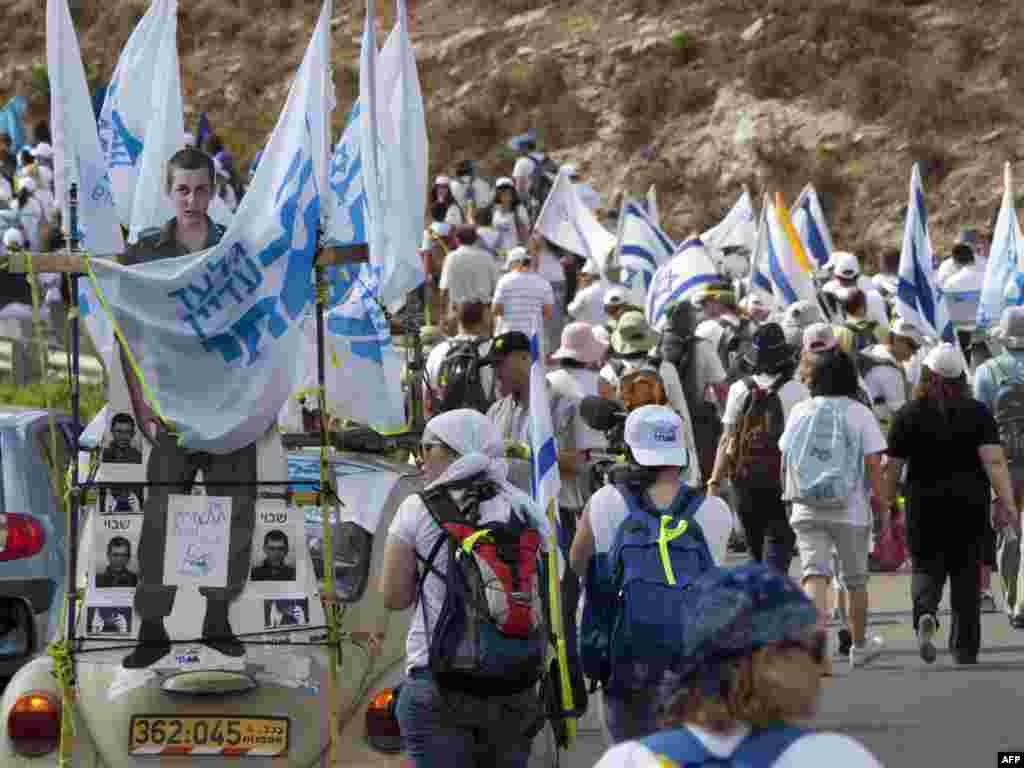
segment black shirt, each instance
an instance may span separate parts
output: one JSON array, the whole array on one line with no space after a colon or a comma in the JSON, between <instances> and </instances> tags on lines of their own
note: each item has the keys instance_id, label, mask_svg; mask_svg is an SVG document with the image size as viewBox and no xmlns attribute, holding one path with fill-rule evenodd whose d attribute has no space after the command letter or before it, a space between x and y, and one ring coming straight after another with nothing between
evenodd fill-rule
<instances>
[{"instance_id":1,"label":"black shirt","mask_svg":"<svg viewBox=\"0 0 1024 768\"><path fill-rule=\"evenodd\" d=\"M132 588L137 587L138 582L138 578L136 574L128 570L119 573L113 572L108 567L105 571L96 575L96 588L114 588L118 587L127 588Z\"/></svg>"},{"instance_id":2,"label":"black shirt","mask_svg":"<svg viewBox=\"0 0 1024 768\"><path fill-rule=\"evenodd\" d=\"M177 220L176 217L169 220L163 227L144 230L139 235L138 241L126 249L123 259L124 264L133 265L166 258L172 258L187 255L192 252L176 240L175 233ZM226 231L225 227L216 223L207 216L208 232L204 250L212 247L218 244Z\"/></svg>"},{"instance_id":3,"label":"black shirt","mask_svg":"<svg viewBox=\"0 0 1024 768\"><path fill-rule=\"evenodd\" d=\"M263 565L256 567L251 570L250 581L294 581L296 577L296 569L290 566L284 565L280 567L274 567L264 563Z\"/></svg>"},{"instance_id":4,"label":"black shirt","mask_svg":"<svg viewBox=\"0 0 1024 768\"><path fill-rule=\"evenodd\" d=\"M117 463L142 464L142 454L140 450L130 445L123 449L123 450L114 443L105 449L102 455L102 461L109 463Z\"/></svg>"},{"instance_id":5,"label":"black shirt","mask_svg":"<svg viewBox=\"0 0 1024 768\"><path fill-rule=\"evenodd\" d=\"M945 416L930 400L915 400L904 405L894 417L888 440L888 455L908 461L906 490L908 537L913 553L916 544L924 545L933 537L979 536L986 528L990 499L990 485L978 452L979 445L1000 445L997 423L982 402L970 398L948 403Z\"/></svg>"}]
</instances>

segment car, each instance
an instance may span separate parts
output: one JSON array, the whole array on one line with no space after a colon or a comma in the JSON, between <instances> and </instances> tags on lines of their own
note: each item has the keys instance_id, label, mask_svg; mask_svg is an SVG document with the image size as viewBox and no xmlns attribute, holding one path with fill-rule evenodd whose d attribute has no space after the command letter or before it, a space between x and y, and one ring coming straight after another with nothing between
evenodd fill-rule
<instances>
[{"instance_id":1,"label":"car","mask_svg":"<svg viewBox=\"0 0 1024 768\"><path fill-rule=\"evenodd\" d=\"M66 577L64 514L53 494L53 471L63 473L70 455L71 421L65 414L53 413L57 431L56 470L48 460L50 452L49 415L45 410L0 405L0 568L0 678L10 678L34 655L45 649L59 621Z\"/></svg>"}]
</instances>

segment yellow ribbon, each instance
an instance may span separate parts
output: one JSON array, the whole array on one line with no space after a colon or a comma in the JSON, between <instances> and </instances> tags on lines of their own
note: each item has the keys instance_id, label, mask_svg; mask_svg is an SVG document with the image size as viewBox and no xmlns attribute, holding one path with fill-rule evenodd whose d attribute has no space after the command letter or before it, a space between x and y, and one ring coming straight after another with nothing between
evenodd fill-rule
<instances>
[{"instance_id":1,"label":"yellow ribbon","mask_svg":"<svg viewBox=\"0 0 1024 768\"><path fill-rule=\"evenodd\" d=\"M673 517L669 515L662 515L660 522L660 528L658 542L659 555L669 585L676 586L676 581L669 556L668 547L670 542L686 533L688 526L688 520L682 519L673 527Z\"/></svg>"}]
</instances>

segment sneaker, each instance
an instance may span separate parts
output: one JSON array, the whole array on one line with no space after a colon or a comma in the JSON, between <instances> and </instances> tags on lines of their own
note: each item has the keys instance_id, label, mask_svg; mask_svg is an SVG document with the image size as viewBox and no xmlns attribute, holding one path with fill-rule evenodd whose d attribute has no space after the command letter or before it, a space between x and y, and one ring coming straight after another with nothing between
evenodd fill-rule
<instances>
[{"instance_id":1,"label":"sneaker","mask_svg":"<svg viewBox=\"0 0 1024 768\"><path fill-rule=\"evenodd\" d=\"M929 613L920 617L917 632L919 651L921 657L926 663L930 664L934 663L937 653L933 642L933 638L937 630L937 623L935 617Z\"/></svg>"},{"instance_id":2,"label":"sneaker","mask_svg":"<svg viewBox=\"0 0 1024 768\"><path fill-rule=\"evenodd\" d=\"M865 666L879 656L884 648L884 639L877 635L866 640L864 646L851 645L849 656L850 665L851 669Z\"/></svg>"},{"instance_id":3,"label":"sneaker","mask_svg":"<svg viewBox=\"0 0 1024 768\"><path fill-rule=\"evenodd\" d=\"M989 592L983 592L980 599L980 607L981 613L998 613L999 610L993 595Z\"/></svg>"},{"instance_id":4,"label":"sneaker","mask_svg":"<svg viewBox=\"0 0 1024 768\"><path fill-rule=\"evenodd\" d=\"M838 640L837 649L837 655L841 657L848 657L853 644L852 635L848 627L843 627L839 628L837 635Z\"/></svg>"}]
</instances>

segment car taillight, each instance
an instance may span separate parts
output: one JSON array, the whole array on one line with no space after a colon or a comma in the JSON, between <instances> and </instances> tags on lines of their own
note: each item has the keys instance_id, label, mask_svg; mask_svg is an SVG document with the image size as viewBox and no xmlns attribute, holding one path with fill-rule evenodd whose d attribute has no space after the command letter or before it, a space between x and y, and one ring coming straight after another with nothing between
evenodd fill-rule
<instances>
[{"instance_id":1,"label":"car taillight","mask_svg":"<svg viewBox=\"0 0 1024 768\"><path fill-rule=\"evenodd\" d=\"M395 711L401 687L393 689L384 689L375 695L368 705L366 713L366 731L368 743L375 749L383 753L393 754L401 751L401 733Z\"/></svg>"},{"instance_id":2,"label":"car taillight","mask_svg":"<svg viewBox=\"0 0 1024 768\"><path fill-rule=\"evenodd\" d=\"M55 750L59 745L60 734L61 704L49 693L31 692L18 697L8 716L7 731L16 751L23 756L38 756L47 754Z\"/></svg>"},{"instance_id":3,"label":"car taillight","mask_svg":"<svg viewBox=\"0 0 1024 768\"><path fill-rule=\"evenodd\" d=\"M31 515L12 513L0 514L0 561L7 561L25 558L33 556L41 551L45 543L45 533L39 522Z\"/></svg>"}]
</instances>

